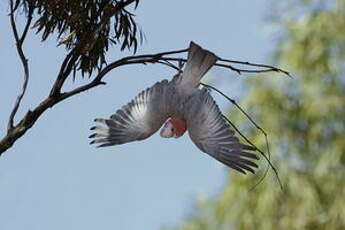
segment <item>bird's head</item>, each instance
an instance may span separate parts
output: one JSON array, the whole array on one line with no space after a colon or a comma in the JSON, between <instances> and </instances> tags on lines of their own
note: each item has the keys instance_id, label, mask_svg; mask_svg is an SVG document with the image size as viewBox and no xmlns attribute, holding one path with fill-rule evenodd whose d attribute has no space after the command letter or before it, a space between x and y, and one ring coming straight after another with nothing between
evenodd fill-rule
<instances>
[{"instance_id":1,"label":"bird's head","mask_svg":"<svg viewBox=\"0 0 345 230\"><path fill-rule=\"evenodd\" d=\"M187 126L185 121L181 119L174 118L170 118L164 125L160 132L160 136L166 138L170 138L172 137L177 138L183 135L187 129Z\"/></svg>"}]
</instances>

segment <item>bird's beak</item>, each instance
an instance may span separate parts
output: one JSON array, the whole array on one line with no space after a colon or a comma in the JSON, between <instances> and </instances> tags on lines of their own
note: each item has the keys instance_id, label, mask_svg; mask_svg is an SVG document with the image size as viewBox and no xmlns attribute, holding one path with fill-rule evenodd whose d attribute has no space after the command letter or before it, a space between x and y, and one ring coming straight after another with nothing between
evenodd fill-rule
<instances>
[{"instance_id":1,"label":"bird's beak","mask_svg":"<svg viewBox=\"0 0 345 230\"><path fill-rule=\"evenodd\" d=\"M164 138L168 138L172 137L171 133L164 127L163 127L160 132L160 136Z\"/></svg>"}]
</instances>

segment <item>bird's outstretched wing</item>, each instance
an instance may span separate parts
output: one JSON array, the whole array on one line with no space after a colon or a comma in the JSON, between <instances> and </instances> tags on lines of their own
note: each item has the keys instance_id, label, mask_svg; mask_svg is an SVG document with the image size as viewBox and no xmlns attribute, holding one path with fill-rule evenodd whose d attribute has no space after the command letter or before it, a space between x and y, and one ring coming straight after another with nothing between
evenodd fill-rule
<instances>
[{"instance_id":1,"label":"bird's outstretched wing","mask_svg":"<svg viewBox=\"0 0 345 230\"><path fill-rule=\"evenodd\" d=\"M97 147L102 147L116 145L138 140L142 140L147 138L157 131L168 118L169 102L168 98L170 86L167 80L159 82L138 94L133 100L119 110L108 119L95 119L95 121L101 123L101 125L92 127L91 130L97 130L102 132L90 135L90 138L96 138L90 142L90 144L99 143L101 144Z\"/></svg>"},{"instance_id":2,"label":"bird's outstretched wing","mask_svg":"<svg viewBox=\"0 0 345 230\"><path fill-rule=\"evenodd\" d=\"M255 149L254 147L240 143L238 138L234 136L235 132L230 127L228 123L224 119L216 103L206 89L202 89L191 97L187 104L185 117L186 117L187 124L190 137L199 149L213 157L228 166L242 173L246 174L246 171L255 172L253 168L257 168L258 166L251 159L259 159L256 154L252 153Z\"/></svg>"}]
</instances>

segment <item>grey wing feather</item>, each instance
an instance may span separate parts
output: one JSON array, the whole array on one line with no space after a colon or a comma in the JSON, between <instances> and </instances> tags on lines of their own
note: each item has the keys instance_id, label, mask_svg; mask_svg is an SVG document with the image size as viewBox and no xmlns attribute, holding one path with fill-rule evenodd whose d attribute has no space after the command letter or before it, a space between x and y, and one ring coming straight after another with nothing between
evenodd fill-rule
<instances>
[{"instance_id":1,"label":"grey wing feather","mask_svg":"<svg viewBox=\"0 0 345 230\"><path fill-rule=\"evenodd\" d=\"M186 115L187 124L190 137L199 149L213 157L224 164L244 174L248 171L255 173L254 168L259 167L250 159L259 160L258 156L252 152L256 149L251 146L240 143L234 132L229 125L224 119L216 103L206 89L203 89L191 97L186 107L187 108Z\"/></svg>"},{"instance_id":2,"label":"grey wing feather","mask_svg":"<svg viewBox=\"0 0 345 230\"><path fill-rule=\"evenodd\" d=\"M90 138L96 138L89 144L100 143L98 147L102 147L116 145L138 140L142 140L147 138L157 131L162 125L168 117L169 101L166 97L170 88L167 80L164 80L145 90L140 93L130 102L119 110L108 119L95 119L95 122L102 123L100 125L92 127L91 130L97 130L102 132L90 135Z\"/></svg>"}]
</instances>

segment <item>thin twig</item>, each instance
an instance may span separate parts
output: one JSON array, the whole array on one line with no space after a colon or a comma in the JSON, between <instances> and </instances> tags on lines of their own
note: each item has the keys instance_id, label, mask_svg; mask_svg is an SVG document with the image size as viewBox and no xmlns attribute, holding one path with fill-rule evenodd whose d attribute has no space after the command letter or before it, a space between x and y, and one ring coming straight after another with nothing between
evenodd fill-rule
<instances>
[{"instance_id":1,"label":"thin twig","mask_svg":"<svg viewBox=\"0 0 345 230\"><path fill-rule=\"evenodd\" d=\"M199 83L202 85L208 88L210 88L214 90L220 94L228 100L238 108L251 122L251 123L265 135L265 137L267 137L267 133L250 117L238 104L235 100L229 97L225 94L216 88L210 85L205 84L203 83Z\"/></svg>"},{"instance_id":2,"label":"thin twig","mask_svg":"<svg viewBox=\"0 0 345 230\"><path fill-rule=\"evenodd\" d=\"M249 192L252 192L258 185L262 183L262 182L266 177L268 173L270 165L268 164L263 175L262 176L249 190ZM266 147L267 148L268 158L269 162L271 160L271 156L270 152L268 139L266 135L265 137ZM281 183L280 184L281 186Z\"/></svg>"},{"instance_id":3,"label":"thin twig","mask_svg":"<svg viewBox=\"0 0 345 230\"><path fill-rule=\"evenodd\" d=\"M29 7L28 12L28 19L23 31L22 35L20 39L21 44L23 44L24 41L27 35L27 33L30 27L33 16L32 17L33 9L30 5Z\"/></svg>"},{"instance_id":4,"label":"thin twig","mask_svg":"<svg viewBox=\"0 0 345 230\"><path fill-rule=\"evenodd\" d=\"M239 61L228 59L219 58L219 60L224 62L237 64L251 66L263 68L267 68L264 70L248 70L242 69L241 72L257 73L268 72L278 72L282 73L291 78L293 78L291 74L288 71L278 68L274 66L263 64L240 61Z\"/></svg>"},{"instance_id":5,"label":"thin twig","mask_svg":"<svg viewBox=\"0 0 345 230\"><path fill-rule=\"evenodd\" d=\"M226 68L236 72L240 75L243 73L257 73L276 72L280 72L287 75L287 76L292 77L287 71L279 69L279 68L269 66L269 68L264 66L259 66L261 64L254 64L260 67L264 67L269 69L254 69L252 70L248 69L244 69L232 66L233 65L219 63L215 63L214 66L216 66ZM181 62L185 62L188 60L183 58L167 57L156 57L160 59L160 60L171 61ZM221 59L219 58L220 61L224 61L224 59ZM252 64L248 62L249 64L247 65L252 65Z\"/></svg>"},{"instance_id":6,"label":"thin twig","mask_svg":"<svg viewBox=\"0 0 345 230\"><path fill-rule=\"evenodd\" d=\"M218 89L210 85L202 83L199 84L210 89L214 90L220 94L228 100L238 108L256 128L262 132L265 137L266 146L268 155L268 158L264 158L268 160L270 166L273 168L271 163L270 162L271 155L270 152L268 138L267 133L250 117L238 104L235 100L229 97L221 91ZM260 179L258 183L253 186L250 190L250 191L254 188L266 177L268 171L266 168L266 170L263 177ZM245 136L241 134L236 127L234 127L240 134L243 138ZM281 185L280 180L278 174L276 174L280 185ZM256 146L251 143L255 148L259 150ZM233 126L234 126L230 121L228 122ZM248 143L247 138L245 138ZM263 155L264 153L260 150L262 153Z\"/></svg>"},{"instance_id":7,"label":"thin twig","mask_svg":"<svg viewBox=\"0 0 345 230\"><path fill-rule=\"evenodd\" d=\"M262 150L261 150L249 140L246 136L242 134L239 130L227 117L223 115L223 117L236 131L247 143L256 148L257 151L263 156L270 166L274 172L278 181L279 184L282 190L283 190L283 187L277 170L270 161L268 157L266 156Z\"/></svg>"},{"instance_id":8,"label":"thin twig","mask_svg":"<svg viewBox=\"0 0 345 230\"><path fill-rule=\"evenodd\" d=\"M179 68L170 62L168 61L158 61L158 63L165 65L174 69L178 71L181 70Z\"/></svg>"},{"instance_id":9,"label":"thin twig","mask_svg":"<svg viewBox=\"0 0 345 230\"><path fill-rule=\"evenodd\" d=\"M24 72L24 80L21 92L18 95L13 108L10 114L8 124L7 130L8 132L13 128L14 122L14 118L18 110L23 97L26 91L29 79L29 72L28 61L24 54L22 47L24 41L26 37L28 29L31 23L32 19L32 9L33 8L29 7L28 18L23 32L20 39L14 17L14 9L13 0L10 0L10 5L11 9L10 16L10 20L13 33L16 43L17 51L23 66Z\"/></svg>"}]
</instances>

